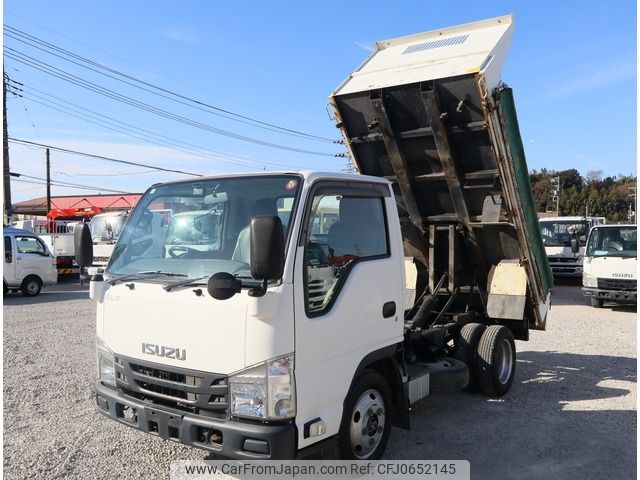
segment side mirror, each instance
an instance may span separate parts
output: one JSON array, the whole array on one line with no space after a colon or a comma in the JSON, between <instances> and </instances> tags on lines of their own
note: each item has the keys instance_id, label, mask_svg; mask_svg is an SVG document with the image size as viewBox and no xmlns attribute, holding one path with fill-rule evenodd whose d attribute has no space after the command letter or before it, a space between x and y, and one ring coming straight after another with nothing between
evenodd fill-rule
<instances>
[{"instance_id":1,"label":"side mirror","mask_svg":"<svg viewBox=\"0 0 640 480\"><path fill-rule=\"evenodd\" d=\"M578 253L579 251L579 246L578 239L574 237L575 238L571 238L570 242L571 246L571 251L574 253Z\"/></svg>"},{"instance_id":2,"label":"side mirror","mask_svg":"<svg viewBox=\"0 0 640 480\"><path fill-rule=\"evenodd\" d=\"M262 281L262 287L255 289L249 293L253 296L262 296L266 291L266 282L269 280L277 280L282 278L284 267L284 236L282 224L280 218L276 216L257 216L252 219L250 229L250 264L252 277Z\"/></svg>"},{"instance_id":3,"label":"side mirror","mask_svg":"<svg viewBox=\"0 0 640 480\"><path fill-rule=\"evenodd\" d=\"M237 293L241 292L242 285L241 281L228 272L218 272L210 277L207 286L208 293L214 298L218 300L227 300Z\"/></svg>"},{"instance_id":4,"label":"side mirror","mask_svg":"<svg viewBox=\"0 0 640 480\"><path fill-rule=\"evenodd\" d=\"M87 223L81 223L75 228L74 235L74 242L76 261L81 267L89 267L93 261L93 246L90 229Z\"/></svg>"}]
</instances>

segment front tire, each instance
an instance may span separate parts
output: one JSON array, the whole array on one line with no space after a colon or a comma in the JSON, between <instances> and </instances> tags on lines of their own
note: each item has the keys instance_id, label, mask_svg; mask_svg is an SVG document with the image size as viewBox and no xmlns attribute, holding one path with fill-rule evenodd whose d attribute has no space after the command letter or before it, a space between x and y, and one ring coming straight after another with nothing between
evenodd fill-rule
<instances>
[{"instance_id":1,"label":"front tire","mask_svg":"<svg viewBox=\"0 0 640 480\"><path fill-rule=\"evenodd\" d=\"M377 372L367 369L358 379L347 397L337 443L337 456L342 459L359 460L380 459L384 451L390 434L392 405L390 389L385 379Z\"/></svg>"},{"instance_id":2,"label":"front tire","mask_svg":"<svg viewBox=\"0 0 640 480\"><path fill-rule=\"evenodd\" d=\"M591 306L595 308L602 308L603 306L603 301L604 300L592 297L591 298Z\"/></svg>"},{"instance_id":3,"label":"front tire","mask_svg":"<svg viewBox=\"0 0 640 480\"><path fill-rule=\"evenodd\" d=\"M42 283L38 277L34 276L27 276L23 281L21 287L21 291L24 297L33 297L38 295L41 291Z\"/></svg>"},{"instance_id":4,"label":"front tire","mask_svg":"<svg viewBox=\"0 0 640 480\"><path fill-rule=\"evenodd\" d=\"M486 395L493 397L500 397L506 394L510 389L514 379L516 359L516 350L513 335L508 327L493 325L486 328L479 342L477 352L477 364L476 373L478 382L481 389Z\"/></svg>"}]
</instances>

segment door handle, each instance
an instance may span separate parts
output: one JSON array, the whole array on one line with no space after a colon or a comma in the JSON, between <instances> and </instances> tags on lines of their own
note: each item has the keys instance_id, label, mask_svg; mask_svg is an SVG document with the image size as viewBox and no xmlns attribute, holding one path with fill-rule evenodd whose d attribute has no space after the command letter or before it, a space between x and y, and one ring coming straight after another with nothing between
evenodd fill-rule
<instances>
[{"instance_id":1,"label":"door handle","mask_svg":"<svg viewBox=\"0 0 640 480\"><path fill-rule=\"evenodd\" d=\"M384 318L388 318L396 314L396 305L394 301L389 301L391 302L387 302L383 305L382 312Z\"/></svg>"}]
</instances>

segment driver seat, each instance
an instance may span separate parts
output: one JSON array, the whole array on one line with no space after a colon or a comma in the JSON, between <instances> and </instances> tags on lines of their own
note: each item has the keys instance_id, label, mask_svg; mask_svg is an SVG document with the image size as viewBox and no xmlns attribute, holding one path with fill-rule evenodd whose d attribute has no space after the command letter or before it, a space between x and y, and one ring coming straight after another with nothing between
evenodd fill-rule
<instances>
[{"instance_id":1,"label":"driver seat","mask_svg":"<svg viewBox=\"0 0 640 480\"><path fill-rule=\"evenodd\" d=\"M275 199L271 198L263 198L255 201L251 208L251 217L249 224L240 231L232 257L232 261L250 264L250 231L251 219L257 216L277 216L277 209Z\"/></svg>"}]
</instances>

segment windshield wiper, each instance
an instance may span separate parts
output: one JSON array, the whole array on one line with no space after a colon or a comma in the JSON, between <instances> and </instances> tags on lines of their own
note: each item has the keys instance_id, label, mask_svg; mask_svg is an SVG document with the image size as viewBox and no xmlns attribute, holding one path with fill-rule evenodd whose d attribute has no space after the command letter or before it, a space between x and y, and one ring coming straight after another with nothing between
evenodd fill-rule
<instances>
[{"instance_id":1,"label":"windshield wiper","mask_svg":"<svg viewBox=\"0 0 640 480\"><path fill-rule=\"evenodd\" d=\"M179 273L171 272L167 272L160 270L153 271L148 271L136 272L113 278L107 282L112 286L120 282L140 276L153 275L176 276L186 277L188 275Z\"/></svg>"},{"instance_id":2,"label":"windshield wiper","mask_svg":"<svg viewBox=\"0 0 640 480\"><path fill-rule=\"evenodd\" d=\"M208 274L207 276L203 276L194 278L190 278L171 283L170 283L163 285L163 289L169 292L170 291L174 288L193 284L196 282L206 279L210 277Z\"/></svg>"}]
</instances>

